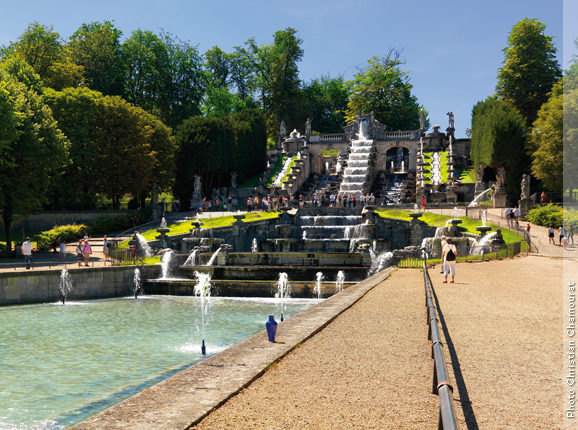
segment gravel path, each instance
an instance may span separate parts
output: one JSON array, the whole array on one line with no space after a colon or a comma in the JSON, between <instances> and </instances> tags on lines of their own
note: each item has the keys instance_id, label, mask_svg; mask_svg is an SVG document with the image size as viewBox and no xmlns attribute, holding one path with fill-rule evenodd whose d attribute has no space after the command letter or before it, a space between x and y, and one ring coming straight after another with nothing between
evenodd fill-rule
<instances>
[{"instance_id":1,"label":"gravel path","mask_svg":"<svg viewBox=\"0 0 578 430\"><path fill-rule=\"evenodd\" d=\"M431 394L432 363L424 318L423 279L420 270L398 271L323 330L298 348L251 385L203 420L196 429L322 429L365 428L386 429L432 429L437 427L438 397ZM455 284L442 284L438 268L430 271L441 310L441 319L448 329L446 356L453 386L457 417L462 429L562 429L562 315L562 265L567 272L578 273L578 264L571 260L531 256L499 261L458 264Z\"/></svg>"},{"instance_id":2,"label":"gravel path","mask_svg":"<svg viewBox=\"0 0 578 430\"><path fill-rule=\"evenodd\" d=\"M425 321L423 278L419 271L401 270L375 288L350 309L270 369L267 373L210 415L195 428L202 429L342 429L346 428L381 429L429 429L437 426L438 397L431 394L432 363Z\"/></svg>"},{"instance_id":3,"label":"gravel path","mask_svg":"<svg viewBox=\"0 0 578 430\"><path fill-rule=\"evenodd\" d=\"M450 359L448 352L454 352L450 369L454 383L454 398L462 428L499 429L562 429L562 365L563 361L562 338L562 291L562 260L533 256L499 261L457 265L456 284L443 284L437 269L430 272L449 336L446 340L446 360ZM576 262L566 262L573 265L572 269L576 270Z\"/></svg>"}]
</instances>

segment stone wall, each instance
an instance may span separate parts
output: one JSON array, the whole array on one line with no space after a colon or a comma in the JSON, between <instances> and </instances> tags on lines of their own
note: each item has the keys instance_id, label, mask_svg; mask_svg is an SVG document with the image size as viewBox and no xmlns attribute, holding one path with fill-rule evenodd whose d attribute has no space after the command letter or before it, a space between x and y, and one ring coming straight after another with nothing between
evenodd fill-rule
<instances>
[{"instance_id":1,"label":"stone wall","mask_svg":"<svg viewBox=\"0 0 578 430\"><path fill-rule=\"evenodd\" d=\"M56 270L36 270L32 272L26 272L4 273L0 274L0 305L13 305L33 303L56 302L61 300L61 295L59 287L61 272ZM69 274L73 285L72 290L68 295L68 300L101 299L99 298L119 297L131 295L133 290L133 280L135 266L123 266L121 267L69 269ZM141 279L158 277L160 273L160 266L146 266L141 268Z\"/></svg>"}]
</instances>

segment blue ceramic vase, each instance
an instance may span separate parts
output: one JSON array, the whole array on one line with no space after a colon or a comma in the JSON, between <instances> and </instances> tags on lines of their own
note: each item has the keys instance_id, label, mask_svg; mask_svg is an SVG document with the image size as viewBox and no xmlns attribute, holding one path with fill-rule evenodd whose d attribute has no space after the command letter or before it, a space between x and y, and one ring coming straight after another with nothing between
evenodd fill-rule
<instances>
[{"instance_id":1,"label":"blue ceramic vase","mask_svg":"<svg viewBox=\"0 0 578 430\"><path fill-rule=\"evenodd\" d=\"M266 323L266 328L269 342L275 342L275 339L277 328L278 323L274 320L274 315L269 315L269 319Z\"/></svg>"}]
</instances>

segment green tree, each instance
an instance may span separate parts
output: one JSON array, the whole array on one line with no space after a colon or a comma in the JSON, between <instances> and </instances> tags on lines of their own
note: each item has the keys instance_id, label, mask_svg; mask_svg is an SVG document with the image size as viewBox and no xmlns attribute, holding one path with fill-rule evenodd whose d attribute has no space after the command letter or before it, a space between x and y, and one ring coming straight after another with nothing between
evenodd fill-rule
<instances>
[{"instance_id":1,"label":"green tree","mask_svg":"<svg viewBox=\"0 0 578 430\"><path fill-rule=\"evenodd\" d=\"M84 68L73 61L69 49L63 45L59 34L53 30L52 26L49 27L41 25L37 22L30 24L18 40L9 47L6 51L9 55L14 55L18 56L26 61L42 79L44 86L59 89L80 86L83 82L83 78Z\"/></svg>"},{"instance_id":2,"label":"green tree","mask_svg":"<svg viewBox=\"0 0 578 430\"><path fill-rule=\"evenodd\" d=\"M499 70L496 91L499 98L513 104L525 118L528 127L535 121L539 108L547 99L554 84L561 76L561 71L555 57L556 49L553 44L553 38L545 34L546 25L535 19L525 18L519 22L515 24L508 38L508 46L502 50L505 56L503 65Z\"/></svg>"},{"instance_id":3,"label":"green tree","mask_svg":"<svg viewBox=\"0 0 578 430\"><path fill-rule=\"evenodd\" d=\"M525 149L526 133L525 120L515 107L508 103L490 96L485 100L476 104L473 109L472 116L472 128L471 157L476 168L480 163L497 169L503 167L506 171L506 186L509 193L519 193L521 175L529 170L530 161Z\"/></svg>"},{"instance_id":4,"label":"green tree","mask_svg":"<svg viewBox=\"0 0 578 430\"><path fill-rule=\"evenodd\" d=\"M124 69L122 61L120 38L123 33L108 21L100 22L83 23L78 30L72 35L68 44L73 61L84 68L85 81L89 88L107 95L122 95L124 83Z\"/></svg>"},{"instance_id":5,"label":"green tree","mask_svg":"<svg viewBox=\"0 0 578 430\"><path fill-rule=\"evenodd\" d=\"M280 120L285 120L289 128L297 127L303 117L301 106L302 96L297 64L303 57L302 40L297 37L297 31L293 28L289 27L274 33L274 44L258 45L254 38L249 39L242 47L235 47L236 51L231 60L231 70L232 80L238 90L239 97L244 100L251 94L255 92L260 108L266 113L269 135L276 138Z\"/></svg>"},{"instance_id":6,"label":"green tree","mask_svg":"<svg viewBox=\"0 0 578 430\"><path fill-rule=\"evenodd\" d=\"M353 121L359 113L366 113L373 112L376 120L386 125L389 130L419 129L419 112L424 109L419 105L416 97L411 94L412 87L409 77L409 73L401 70L400 65L404 64L398 52L392 50L386 57L374 57L368 60L368 66L356 74L353 80L348 82L348 89L350 93L350 98L346 115L346 121Z\"/></svg>"},{"instance_id":7,"label":"green tree","mask_svg":"<svg viewBox=\"0 0 578 430\"><path fill-rule=\"evenodd\" d=\"M303 109L305 115L311 119L313 129L318 132L323 133L340 133L345 124L345 113L349 98L349 94L343 78L341 76L334 78L328 76L324 76L319 79L312 80L309 84L305 85L303 89L304 108Z\"/></svg>"},{"instance_id":8,"label":"green tree","mask_svg":"<svg viewBox=\"0 0 578 430\"><path fill-rule=\"evenodd\" d=\"M200 113L200 105L204 90L204 78L200 56L195 48L165 33L158 36L149 31L136 30L122 45L123 60L126 68L125 87L125 93L127 100L160 117L162 121L170 126L175 127L184 119Z\"/></svg>"},{"instance_id":9,"label":"green tree","mask_svg":"<svg viewBox=\"0 0 578 430\"><path fill-rule=\"evenodd\" d=\"M104 96L100 93L84 88L65 90L61 92L46 90L45 98L59 122L60 127L71 140L71 167L65 171L58 188L63 205L76 204L85 205L93 200L96 194L103 194L112 198L114 207L118 209L121 196L128 193L141 198L141 202L152 187L153 182L158 182L163 190L171 187L174 170L174 157L175 145L169 128L156 117L116 96Z\"/></svg>"},{"instance_id":10,"label":"green tree","mask_svg":"<svg viewBox=\"0 0 578 430\"><path fill-rule=\"evenodd\" d=\"M277 31L274 36L274 43L271 53L272 59L269 80L269 89L270 97L265 106L269 117L269 125L275 136L277 132L280 121L284 119L290 128L295 128L300 118L301 98L299 72L297 63L301 61L303 55L302 40L296 36L297 31L290 27L284 30Z\"/></svg>"},{"instance_id":11,"label":"green tree","mask_svg":"<svg viewBox=\"0 0 578 430\"><path fill-rule=\"evenodd\" d=\"M549 190L558 192L562 191L563 181L563 121L564 117L563 112L563 82L562 80L555 84L549 98L540 109L536 120L533 124L530 139L535 150L533 154L532 171L535 177L541 180Z\"/></svg>"},{"instance_id":12,"label":"green tree","mask_svg":"<svg viewBox=\"0 0 578 430\"><path fill-rule=\"evenodd\" d=\"M184 203L190 199L193 188L193 177L198 174L202 177L203 192L207 195L214 188L230 186L230 175L234 170L238 175L239 183L263 171L266 161L266 128L264 115L256 109L247 109L227 116L203 117L198 116L187 119L177 128L176 137L179 149L176 158L176 174L174 192Z\"/></svg>"},{"instance_id":13,"label":"green tree","mask_svg":"<svg viewBox=\"0 0 578 430\"><path fill-rule=\"evenodd\" d=\"M59 129L50 109L36 92L10 76L5 69L0 68L0 110L3 122L0 128L0 207L5 233L7 249L11 250L11 231L14 214L27 215L31 210L40 208L45 199L53 175L63 169L67 162L67 153L68 141Z\"/></svg>"},{"instance_id":14,"label":"green tree","mask_svg":"<svg viewBox=\"0 0 578 430\"><path fill-rule=\"evenodd\" d=\"M205 53L205 67L208 73L209 86L215 88L220 89L228 87L230 78L230 59L228 54L220 49L217 45L213 47Z\"/></svg>"}]
</instances>

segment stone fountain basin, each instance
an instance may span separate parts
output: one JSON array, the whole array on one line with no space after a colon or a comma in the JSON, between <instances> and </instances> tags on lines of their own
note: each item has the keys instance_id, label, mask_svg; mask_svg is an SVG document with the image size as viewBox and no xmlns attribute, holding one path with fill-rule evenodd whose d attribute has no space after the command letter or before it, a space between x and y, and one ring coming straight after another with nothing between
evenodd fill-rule
<instances>
[{"instance_id":1,"label":"stone fountain basin","mask_svg":"<svg viewBox=\"0 0 578 430\"><path fill-rule=\"evenodd\" d=\"M290 282L295 281L305 281L314 282L317 272L322 272L326 279L330 279L335 280L339 271L342 270L345 274L346 281L360 281L366 279L369 267L365 266L326 266L322 265L308 266L286 265L265 265L243 266L228 266L180 266L181 272L192 279L194 276L194 271L211 274L211 280L276 280L279 278L279 273L284 272L288 273Z\"/></svg>"},{"instance_id":2,"label":"stone fountain basin","mask_svg":"<svg viewBox=\"0 0 578 430\"><path fill-rule=\"evenodd\" d=\"M277 280L211 280L213 295L223 297L273 297L277 289ZM145 288L148 294L177 295L190 296L194 295L194 287L196 284L196 280L171 279L164 280L152 279L147 281ZM294 281L290 279L291 291L291 297L296 298L311 298L316 296L313 291L316 283L314 279L307 281ZM321 287L321 294L324 299L336 293L334 278L328 277L327 276ZM345 289L357 282L352 281L344 283L343 288Z\"/></svg>"}]
</instances>

